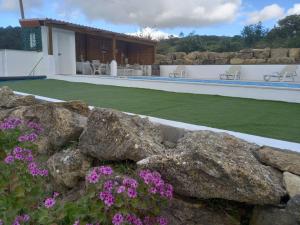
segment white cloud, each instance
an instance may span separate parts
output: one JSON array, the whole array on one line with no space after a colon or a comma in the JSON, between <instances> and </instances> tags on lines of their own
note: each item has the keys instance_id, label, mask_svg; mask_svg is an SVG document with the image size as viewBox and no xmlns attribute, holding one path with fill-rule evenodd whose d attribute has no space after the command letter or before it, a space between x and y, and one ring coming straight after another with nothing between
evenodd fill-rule
<instances>
[{"instance_id":1,"label":"white cloud","mask_svg":"<svg viewBox=\"0 0 300 225\"><path fill-rule=\"evenodd\" d=\"M19 10L19 0L0 0L0 11L15 11ZM27 8L28 9L36 8L42 5L42 0L27 0L23 1L25 12Z\"/></svg>"},{"instance_id":2,"label":"white cloud","mask_svg":"<svg viewBox=\"0 0 300 225\"><path fill-rule=\"evenodd\" d=\"M150 0L152 1L144 0L91 0L87 1L77 0L65 0L66 11L70 13L70 9L79 10L89 19L94 20L100 19L117 24L135 24L144 27L150 27L167 28L184 26L189 27L199 27L214 24L224 23L233 21L238 14L241 6L241 0Z\"/></svg>"},{"instance_id":3,"label":"white cloud","mask_svg":"<svg viewBox=\"0 0 300 225\"><path fill-rule=\"evenodd\" d=\"M282 18L285 14L285 10L277 4L271 4L273 5L269 5L263 8L262 10L249 13L248 18L246 22L248 24L253 24L257 23L261 21L262 22L269 20Z\"/></svg>"},{"instance_id":4,"label":"white cloud","mask_svg":"<svg viewBox=\"0 0 300 225\"><path fill-rule=\"evenodd\" d=\"M300 4L294 4L293 8L290 8L287 13L289 15L296 15L294 14L300 15Z\"/></svg>"},{"instance_id":5,"label":"white cloud","mask_svg":"<svg viewBox=\"0 0 300 225\"><path fill-rule=\"evenodd\" d=\"M160 40L167 39L169 38L171 34L155 29L153 28L147 27L133 33L126 33L129 35L141 37L145 38L149 38L153 40Z\"/></svg>"}]
</instances>

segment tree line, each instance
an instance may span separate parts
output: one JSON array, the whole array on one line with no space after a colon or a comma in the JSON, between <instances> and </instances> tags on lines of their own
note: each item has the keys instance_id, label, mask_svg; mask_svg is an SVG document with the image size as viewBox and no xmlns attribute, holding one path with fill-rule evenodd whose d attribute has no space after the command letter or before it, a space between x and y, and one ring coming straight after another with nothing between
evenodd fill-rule
<instances>
[{"instance_id":1,"label":"tree line","mask_svg":"<svg viewBox=\"0 0 300 225\"><path fill-rule=\"evenodd\" d=\"M263 26L261 22L253 25L248 25L243 28L240 35L236 35L232 37L224 36L204 35L199 35L192 33L186 36L182 33L177 37L171 37L168 39L160 41L158 48L158 53L165 54L172 52L184 52L188 53L194 51L230 52L232 52L247 48L277 48L281 47L290 48L300 48L300 15L292 15L278 21L278 25L271 29L268 29Z\"/></svg>"}]
</instances>

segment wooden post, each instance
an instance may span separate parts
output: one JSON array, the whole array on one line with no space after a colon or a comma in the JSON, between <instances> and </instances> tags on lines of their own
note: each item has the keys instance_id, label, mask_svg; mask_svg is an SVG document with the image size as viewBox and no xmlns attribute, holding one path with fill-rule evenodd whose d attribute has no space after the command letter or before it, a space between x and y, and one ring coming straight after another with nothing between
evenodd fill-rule
<instances>
[{"instance_id":1,"label":"wooden post","mask_svg":"<svg viewBox=\"0 0 300 225\"><path fill-rule=\"evenodd\" d=\"M19 0L20 11L21 15L21 19L25 19L25 15L24 11L23 2L22 0Z\"/></svg>"},{"instance_id":2,"label":"wooden post","mask_svg":"<svg viewBox=\"0 0 300 225\"><path fill-rule=\"evenodd\" d=\"M153 60L152 64L154 64L156 60L156 50L157 46L155 44L153 47Z\"/></svg>"},{"instance_id":3,"label":"wooden post","mask_svg":"<svg viewBox=\"0 0 300 225\"><path fill-rule=\"evenodd\" d=\"M116 60L116 36L113 36L112 41L112 52L113 60Z\"/></svg>"},{"instance_id":4,"label":"wooden post","mask_svg":"<svg viewBox=\"0 0 300 225\"><path fill-rule=\"evenodd\" d=\"M50 24L48 27L48 55L53 55L53 42L52 31L52 27Z\"/></svg>"}]
</instances>

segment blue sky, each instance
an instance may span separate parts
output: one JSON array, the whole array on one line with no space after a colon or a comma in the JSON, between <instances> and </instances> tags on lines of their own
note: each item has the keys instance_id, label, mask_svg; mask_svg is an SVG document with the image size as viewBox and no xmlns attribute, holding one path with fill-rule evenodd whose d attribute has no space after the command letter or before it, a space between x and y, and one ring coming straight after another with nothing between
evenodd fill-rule
<instances>
[{"instance_id":1,"label":"blue sky","mask_svg":"<svg viewBox=\"0 0 300 225\"><path fill-rule=\"evenodd\" d=\"M148 26L154 27L158 30L169 34L178 35L181 31L186 34L194 31L199 34L206 35L234 35L239 34L244 25L253 23L259 20L266 26L271 28L275 25L277 20L289 14L300 14L300 1L292 0L219 0L153 0L150 2L147 0L115 0L112 5L112 1L102 0L24 0L26 18L42 18L46 17L70 21L76 23L92 26L114 31L126 33L133 33L143 27ZM18 0L0 0L0 26L18 26L19 11L18 10ZM185 2L184 6L181 2Z\"/></svg>"}]
</instances>

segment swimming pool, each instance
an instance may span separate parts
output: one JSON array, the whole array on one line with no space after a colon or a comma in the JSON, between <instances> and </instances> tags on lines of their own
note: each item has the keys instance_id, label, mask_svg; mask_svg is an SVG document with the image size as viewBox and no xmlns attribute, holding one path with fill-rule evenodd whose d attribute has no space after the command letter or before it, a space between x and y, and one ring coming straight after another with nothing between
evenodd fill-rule
<instances>
[{"instance_id":1,"label":"swimming pool","mask_svg":"<svg viewBox=\"0 0 300 225\"><path fill-rule=\"evenodd\" d=\"M195 79L179 78L159 77L145 77L147 76L141 77L134 77L130 76L132 77L126 77L127 79L132 80L140 80L161 81L173 82L186 83L191 83L206 84L235 85L246 86L259 87L288 88L296 89L300 89L300 83L296 83L278 82L264 82L250 81L230 80L205 80Z\"/></svg>"}]
</instances>

